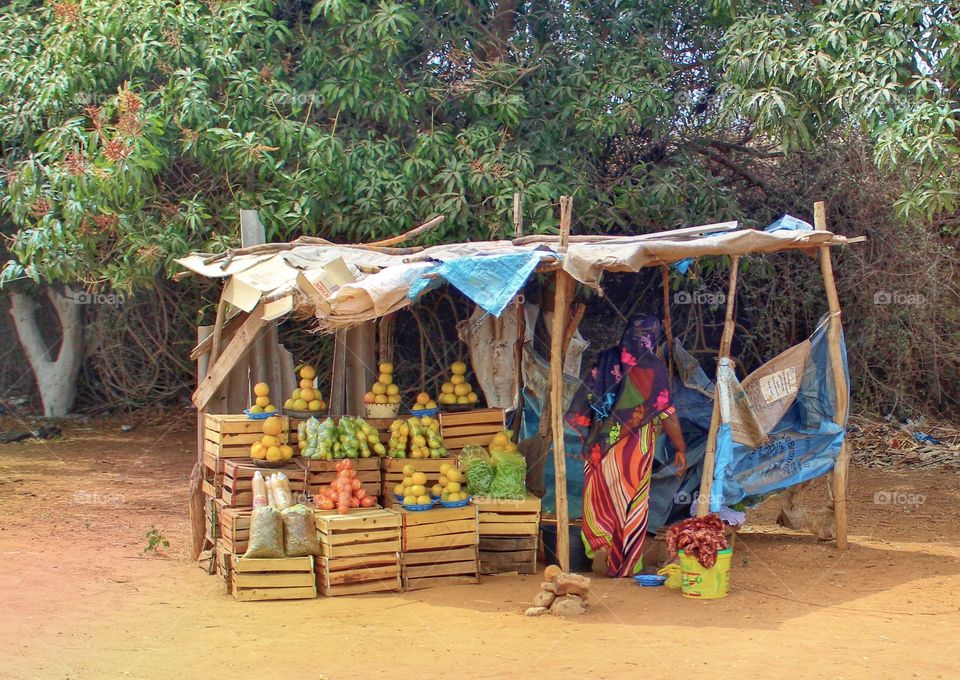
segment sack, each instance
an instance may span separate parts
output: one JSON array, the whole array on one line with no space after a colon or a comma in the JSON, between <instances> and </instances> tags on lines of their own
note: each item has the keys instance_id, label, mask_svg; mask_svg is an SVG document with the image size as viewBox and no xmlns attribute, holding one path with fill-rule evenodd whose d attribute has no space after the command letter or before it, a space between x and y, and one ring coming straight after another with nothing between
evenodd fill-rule
<instances>
[{"instance_id":1,"label":"sack","mask_svg":"<svg viewBox=\"0 0 960 680\"><path fill-rule=\"evenodd\" d=\"M270 506L255 509L252 516L250 530L250 540L244 558L277 558L284 557L283 524L281 513L276 509Z\"/></svg>"},{"instance_id":2,"label":"sack","mask_svg":"<svg viewBox=\"0 0 960 680\"><path fill-rule=\"evenodd\" d=\"M526 473L526 460L518 453L514 452L498 451L493 458L495 464L494 471L494 476L489 488L489 496L498 499L516 499L523 500L528 496L525 483Z\"/></svg>"},{"instance_id":3,"label":"sack","mask_svg":"<svg viewBox=\"0 0 960 680\"><path fill-rule=\"evenodd\" d=\"M311 509L302 504L298 504L282 511L282 517L284 533L284 551L287 557L298 557L320 554L321 550L317 537L314 514Z\"/></svg>"}]
</instances>

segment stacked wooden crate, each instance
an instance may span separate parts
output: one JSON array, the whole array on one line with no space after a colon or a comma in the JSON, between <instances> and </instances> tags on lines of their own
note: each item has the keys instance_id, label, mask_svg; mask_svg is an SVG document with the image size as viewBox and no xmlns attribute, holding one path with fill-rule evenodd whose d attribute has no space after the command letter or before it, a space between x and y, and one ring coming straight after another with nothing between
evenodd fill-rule
<instances>
[{"instance_id":1,"label":"stacked wooden crate","mask_svg":"<svg viewBox=\"0 0 960 680\"><path fill-rule=\"evenodd\" d=\"M456 453L468 445L488 446L496 434L504 429L504 410L496 407L486 409L475 409L470 411L449 413L443 412L439 414L440 431L445 447L452 453Z\"/></svg>"},{"instance_id":2,"label":"stacked wooden crate","mask_svg":"<svg viewBox=\"0 0 960 680\"><path fill-rule=\"evenodd\" d=\"M313 557L257 558L237 558L233 560L228 573L228 586L235 599L242 601L265 601L270 600L315 598L317 593Z\"/></svg>"},{"instance_id":3,"label":"stacked wooden crate","mask_svg":"<svg viewBox=\"0 0 960 680\"><path fill-rule=\"evenodd\" d=\"M411 511L401 508L395 511L403 517L401 562L404 589L409 590L437 586L470 583L477 583L479 579L477 509L473 504L460 508L435 508L420 512Z\"/></svg>"},{"instance_id":4,"label":"stacked wooden crate","mask_svg":"<svg viewBox=\"0 0 960 680\"><path fill-rule=\"evenodd\" d=\"M243 461L232 459L227 460L224 466L224 474L219 496L226 507L252 507L253 498L252 483L254 475L259 471L265 478L271 474L283 472L288 478L294 502L300 502L306 489L305 479L306 473L303 467L296 460L292 460L281 468L261 468L248 459Z\"/></svg>"},{"instance_id":5,"label":"stacked wooden crate","mask_svg":"<svg viewBox=\"0 0 960 680\"><path fill-rule=\"evenodd\" d=\"M524 500L496 499L477 497L472 500L478 508L479 538L479 557L481 574L492 574L514 572L522 574L532 574L536 572L536 566L541 502L538 498L531 496Z\"/></svg>"},{"instance_id":6,"label":"stacked wooden crate","mask_svg":"<svg viewBox=\"0 0 960 680\"><path fill-rule=\"evenodd\" d=\"M350 595L364 593L402 590L400 560L402 519L399 514L383 509L353 509L348 514L342 515L332 511L317 511L315 515L321 554L317 561L317 586L320 592L327 596Z\"/></svg>"},{"instance_id":7,"label":"stacked wooden crate","mask_svg":"<svg viewBox=\"0 0 960 680\"><path fill-rule=\"evenodd\" d=\"M439 481L441 475L440 468L445 464L456 467L456 459L452 457L417 459L411 458L383 458L381 467L382 475L382 487L381 491L385 506L389 506L394 497L394 489L403 479L403 469L408 465L418 472L423 472L427 478L426 486L428 490Z\"/></svg>"},{"instance_id":8,"label":"stacked wooden crate","mask_svg":"<svg viewBox=\"0 0 960 680\"><path fill-rule=\"evenodd\" d=\"M216 542L219 573L225 577L227 577L234 561L246 551L250 535L250 526L252 514L252 508L233 508L226 506L222 500L218 500L219 536Z\"/></svg>"},{"instance_id":9,"label":"stacked wooden crate","mask_svg":"<svg viewBox=\"0 0 960 680\"><path fill-rule=\"evenodd\" d=\"M336 467L338 460L324 460L297 458L298 464L305 470L305 487L307 492L312 495L335 480L337 476ZM371 497L377 497L381 492L381 459L376 457L351 459L363 488Z\"/></svg>"},{"instance_id":10,"label":"stacked wooden crate","mask_svg":"<svg viewBox=\"0 0 960 680\"><path fill-rule=\"evenodd\" d=\"M263 436L263 420L250 420L245 414L230 415L204 414L204 435L203 456L205 489L209 489L209 494L216 497L224 475L226 462L230 460L250 460L250 447ZM279 416L284 419L286 436L280 438L293 445L297 444L297 421L286 416Z\"/></svg>"}]
</instances>

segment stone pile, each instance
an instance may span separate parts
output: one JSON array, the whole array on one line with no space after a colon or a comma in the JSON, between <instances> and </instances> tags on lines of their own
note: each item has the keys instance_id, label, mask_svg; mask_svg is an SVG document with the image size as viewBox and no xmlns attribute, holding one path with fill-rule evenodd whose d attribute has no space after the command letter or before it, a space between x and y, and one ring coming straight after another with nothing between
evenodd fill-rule
<instances>
[{"instance_id":1,"label":"stone pile","mask_svg":"<svg viewBox=\"0 0 960 680\"><path fill-rule=\"evenodd\" d=\"M549 566L544 572L544 582L540 585L540 590L533 599L532 606L525 611L526 616L540 616L546 614L558 616L575 616L585 614L589 606L588 602L590 579L574 573L563 573L557 566Z\"/></svg>"}]
</instances>

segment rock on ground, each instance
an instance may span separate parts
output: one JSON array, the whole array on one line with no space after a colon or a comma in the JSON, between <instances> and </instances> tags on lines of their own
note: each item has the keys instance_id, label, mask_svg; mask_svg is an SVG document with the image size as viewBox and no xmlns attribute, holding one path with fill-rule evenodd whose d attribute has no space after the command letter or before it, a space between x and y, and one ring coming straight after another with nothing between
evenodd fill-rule
<instances>
[{"instance_id":1,"label":"rock on ground","mask_svg":"<svg viewBox=\"0 0 960 680\"><path fill-rule=\"evenodd\" d=\"M581 615L586 612L586 608L582 599L575 595L566 595L561 597L557 598L550 609L551 614L557 616L572 616Z\"/></svg>"}]
</instances>

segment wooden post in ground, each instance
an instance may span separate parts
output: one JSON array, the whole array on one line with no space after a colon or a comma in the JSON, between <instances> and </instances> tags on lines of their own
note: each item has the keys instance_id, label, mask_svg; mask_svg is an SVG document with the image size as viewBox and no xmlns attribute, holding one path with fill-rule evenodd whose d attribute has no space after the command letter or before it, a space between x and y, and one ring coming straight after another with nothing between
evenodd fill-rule
<instances>
[{"instance_id":1,"label":"wooden post in ground","mask_svg":"<svg viewBox=\"0 0 960 680\"><path fill-rule=\"evenodd\" d=\"M557 540L556 547L561 569L566 573L570 569L569 521L563 418L563 372L564 358L563 339L566 328L570 303L575 289L575 280L562 268L557 270L555 281L555 300L552 323L550 365L550 392L555 478L555 490L557 521ZM563 196L560 200L560 239L557 251L561 258L565 255L569 241L572 206L572 197Z\"/></svg>"},{"instance_id":2,"label":"wooden post in ground","mask_svg":"<svg viewBox=\"0 0 960 680\"><path fill-rule=\"evenodd\" d=\"M820 246L820 265L830 313L828 332L828 349L835 389L836 408L834 422L845 428L848 408L848 389L841 348L842 323L840 306L836 288L829 246ZM845 436L833 469L834 514L837 549L844 550L848 549L848 525L846 508L847 478L849 463L849 449ZM814 214L815 230L826 231L826 217L825 204L821 201L814 204Z\"/></svg>"},{"instance_id":3,"label":"wooden post in ground","mask_svg":"<svg viewBox=\"0 0 960 680\"><path fill-rule=\"evenodd\" d=\"M701 517L710 513L710 498L715 467L715 458L718 432L721 421L719 379L715 385L713 408L704 457L704 462L699 495L697 502L697 516ZM725 313L725 317L718 359L729 359L734 327L734 309L738 272L739 256L732 256Z\"/></svg>"},{"instance_id":4,"label":"wooden post in ground","mask_svg":"<svg viewBox=\"0 0 960 680\"><path fill-rule=\"evenodd\" d=\"M206 535L205 518L207 510L202 489L203 474L204 422L206 409L202 408L197 408L197 459L190 475L188 492L189 506L189 518L191 530L191 560L197 560L204 548ZM209 354L203 353L197 359L197 384L201 382L207 373ZM197 338L198 344L204 341L215 330L209 326L198 326L197 331Z\"/></svg>"},{"instance_id":5,"label":"wooden post in ground","mask_svg":"<svg viewBox=\"0 0 960 680\"><path fill-rule=\"evenodd\" d=\"M674 362L673 359L673 345L672 322L670 303L669 265L663 265L661 268L661 274L663 293L663 325L667 348L666 353L668 361L668 376L672 379Z\"/></svg>"},{"instance_id":6,"label":"wooden post in ground","mask_svg":"<svg viewBox=\"0 0 960 680\"><path fill-rule=\"evenodd\" d=\"M517 336L514 349L515 379L515 385L516 393L514 402L516 409L512 428L516 434L516 439L519 443L523 420L524 402L523 388L524 384L523 375L523 349L526 332L525 298L522 292L514 300L517 311ZM513 216L514 238L523 237L522 198L520 192L515 192L514 197Z\"/></svg>"}]
</instances>

